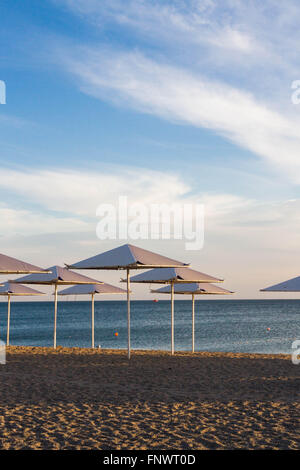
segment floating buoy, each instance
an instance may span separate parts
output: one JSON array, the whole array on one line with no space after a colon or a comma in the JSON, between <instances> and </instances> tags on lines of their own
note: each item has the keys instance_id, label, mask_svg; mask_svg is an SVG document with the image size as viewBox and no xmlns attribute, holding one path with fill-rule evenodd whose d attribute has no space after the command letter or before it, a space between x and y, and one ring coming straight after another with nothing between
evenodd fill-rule
<instances>
[{"instance_id":1,"label":"floating buoy","mask_svg":"<svg viewBox=\"0 0 300 470\"><path fill-rule=\"evenodd\" d=\"M113 334L117 337L118 336L118 332L116 332Z\"/></svg>"}]
</instances>

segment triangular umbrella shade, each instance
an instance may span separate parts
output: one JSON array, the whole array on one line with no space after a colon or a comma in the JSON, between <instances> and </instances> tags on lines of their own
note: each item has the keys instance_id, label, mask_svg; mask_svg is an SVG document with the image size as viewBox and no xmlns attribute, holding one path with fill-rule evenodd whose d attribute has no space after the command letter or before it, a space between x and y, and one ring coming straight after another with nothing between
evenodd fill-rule
<instances>
[{"instance_id":1,"label":"triangular umbrella shade","mask_svg":"<svg viewBox=\"0 0 300 470\"><path fill-rule=\"evenodd\" d=\"M300 276L293 278L284 282L262 289L260 290L263 292L296 292L300 291Z\"/></svg>"},{"instance_id":2,"label":"triangular umbrella shade","mask_svg":"<svg viewBox=\"0 0 300 470\"><path fill-rule=\"evenodd\" d=\"M174 355L174 285L178 283L186 283L197 282L199 283L222 282L223 280L195 270L188 268L174 267L176 268L171 268L153 269L147 272L135 276L130 280L134 283L146 283L169 284L171 297L171 354Z\"/></svg>"},{"instance_id":3,"label":"triangular umbrella shade","mask_svg":"<svg viewBox=\"0 0 300 470\"><path fill-rule=\"evenodd\" d=\"M126 294L127 291L109 284L104 283L102 284L92 284L80 285L72 286L59 292L58 296L59 295L65 296L66 295L91 295L92 305L92 316L91 320L92 332L92 348L94 348L94 301L95 295L100 294Z\"/></svg>"},{"instance_id":4,"label":"triangular umbrella shade","mask_svg":"<svg viewBox=\"0 0 300 470\"><path fill-rule=\"evenodd\" d=\"M105 270L132 269L150 269L156 267L164 267L187 266L187 264L166 257L130 244L126 244L121 246L79 262L66 266L71 269L101 269Z\"/></svg>"},{"instance_id":5,"label":"triangular umbrella shade","mask_svg":"<svg viewBox=\"0 0 300 470\"><path fill-rule=\"evenodd\" d=\"M205 283L183 283L174 285L174 294L188 295L192 295L192 352L196 351L195 350L195 295L224 295L233 294L233 292L220 287ZM155 290L151 290L152 293L167 294L171 294L171 285L166 286Z\"/></svg>"},{"instance_id":6,"label":"triangular umbrella shade","mask_svg":"<svg viewBox=\"0 0 300 470\"><path fill-rule=\"evenodd\" d=\"M169 268L153 269L144 273L139 274L131 278L132 283L147 283L170 284L173 282L174 284L181 283L202 282L210 283L211 282L223 282L223 279L217 278L201 272L188 268L174 267L176 268Z\"/></svg>"},{"instance_id":7,"label":"triangular umbrella shade","mask_svg":"<svg viewBox=\"0 0 300 470\"><path fill-rule=\"evenodd\" d=\"M189 266L186 264L169 258L135 246L130 244L126 244L124 245L71 265L67 265L68 268L77 269L90 269L113 270L127 270L127 302L128 346L128 359L130 359L131 352L130 335L130 270L135 269L150 269L156 267L166 268L169 267L180 267Z\"/></svg>"},{"instance_id":8,"label":"triangular umbrella shade","mask_svg":"<svg viewBox=\"0 0 300 470\"><path fill-rule=\"evenodd\" d=\"M46 271L39 267L28 263L8 256L3 254L0 254L0 274L17 274L38 273L44 272Z\"/></svg>"},{"instance_id":9,"label":"triangular umbrella shade","mask_svg":"<svg viewBox=\"0 0 300 470\"><path fill-rule=\"evenodd\" d=\"M25 296L44 295L44 293L38 291L22 285L17 283L14 283L10 281L8 281L3 284L0 288L0 295L3 296L7 296L8 302L8 306L7 329L7 346L9 345L10 327L10 308L11 296Z\"/></svg>"},{"instance_id":10,"label":"triangular umbrella shade","mask_svg":"<svg viewBox=\"0 0 300 470\"><path fill-rule=\"evenodd\" d=\"M102 284L102 282L77 273L73 272L66 268L58 266L52 266L43 271L43 273L39 274L31 274L17 279L13 281L16 283L33 284L58 285L65 285L88 284Z\"/></svg>"},{"instance_id":11,"label":"triangular umbrella shade","mask_svg":"<svg viewBox=\"0 0 300 470\"><path fill-rule=\"evenodd\" d=\"M174 294L193 295L191 294L198 295L203 295L207 294L214 295L219 295L232 294L235 292L207 283L184 283L180 284L174 284ZM171 293L171 287L172 286L168 285L158 289L152 290L150 292L157 293Z\"/></svg>"},{"instance_id":12,"label":"triangular umbrella shade","mask_svg":"<svg viewBox=\"0 0 300 470\"><path fill-rule=\"evenodd\" d=\"M56 348L56 337L57 315L57 291L59 285L65 285L88 284L102 284L102 282L77 273L75 273L65 268L58 266L52 266L46 270L44 274L32 274L18 279L13 282L20 283L28 284L45 285L54 285L55 289L54 294L55 298L54 319L54 348Z\"/></svg>"}]
</instances>

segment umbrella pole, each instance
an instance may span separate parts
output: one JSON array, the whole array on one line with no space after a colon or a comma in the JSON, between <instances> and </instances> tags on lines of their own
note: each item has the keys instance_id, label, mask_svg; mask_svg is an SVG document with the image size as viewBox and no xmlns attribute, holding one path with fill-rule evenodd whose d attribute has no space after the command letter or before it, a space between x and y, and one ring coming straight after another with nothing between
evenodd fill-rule
<instances>
[{"instance_id":1,"label":"umbrella pole","mask_svg":"<svg viewBox=\"0 0 300 470\"><path fill-rule=\"evenodd\" d=\"M10 328L10 307L11 297L8 293L8 310L7 327L7 347L9 344Z\"/></svg>"},{"instance_id":2,"label":"umbrella pole","mask_svg":"<svg viewBox=\"0 0 300 470\"><path fill-rule=\"evenodd\" d=\"M95 347L94 342L94 293L92 293L92 348L94 348Z\"/></svg>"},{"instance_id":3,"label":"umbrella pole","mask_svg":"<svg viewBox=\"0 0 300 470\"><path fill-rule=\"evenodd\" d=\"M54 349L56 349L56 336L57 318L57 284L55 284L55 301L54 318Z\"/></svg>"},{"instance_id":4,"label":"umbrella pole","mask_svg":"<svg viewBox=\"0 0 300 470\"><path fill-rule=\"evenodd\" d=\"M171 354L174 355L174 282L171 282Z\"/></svg>"},{"instance_id":5,"label":"umbrella pole","mask_svg":"<svg viewBox=\"0 0 300 470\"><path fill-rule=\"evenodd\" d=\"M192 294L192 350L193 354L195 350L195 303L194 294Z\"/></svg>"},{"instance_id":6,"label":"umbrella pole","mask_svg":"<svg viewBox=\"0 0 300 470\"><path fill-rule=\"evenodd\" d=\"M130 359L131 354L130 335L130 271L131 270L127 269L127 313L128 331L128 359Z\"/></svg>"}]
</instances>

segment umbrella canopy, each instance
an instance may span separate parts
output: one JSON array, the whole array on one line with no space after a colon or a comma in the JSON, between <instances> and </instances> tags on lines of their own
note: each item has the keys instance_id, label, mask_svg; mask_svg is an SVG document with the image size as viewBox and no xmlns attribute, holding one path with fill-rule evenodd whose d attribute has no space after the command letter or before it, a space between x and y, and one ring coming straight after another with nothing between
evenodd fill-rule
<instances>
[{"instance_id":1,"label":"umbrella canopy","mask_svg":"<svg viewBox=\"0 0 300 470\"><path fill-rule=\"evenodd\" d=\"M153 269L149 271L135 276L131 278L131 282L136 283L156 283L163 284L180 283L203 282L209 283L212 282L223 282L223 280L195 270L188 268L174 267L176 268L163 268Z\"/></svg>"},{"instance_id":2,"label":"umbrella canopy","mask_svg":"<svg viewBox=\"0 0 300 470\"><path fill-rule=\"evenodd\" d=\"M45 294L41 292L28 287L11 281L7 281L1 286L0 287L0 295L4 296L11 295L16 296L37 295L41 295Z\"/></svg>"},{"instance_id":3,"label":"umbrella canopy","mask_svg":"<svg viewBox=\"0 0 300 470\"><path fill-rule=\"evenodd\" d=\"M121 246L79 262L66 266L72 269L102 269L107 270L130 269L150 269L154 267L164 267L187 266L187 264L177 261L130 244L126 244Z\"/></svg>"},{"instance_id":4,"label":"umbrella canopy","mask_svg":"<svg viewBox=\"0 0 300 470\"><path fill-rule=\"evenodd\" d=\"M37 266L19 260L5 255L4 254L0 254L0 274L19 274L36 273L40 273L46 271L41 268Z\"/></svg>"},{"instance_id":5,"label":"umbrella canopy","mask_svg":"<svg viewBox=\"0 0 300 470\"><path fill-rule=\"evenodd\" d=\"M166 268L171 267L180 267L189 266L186 264L169 258L135 246L130 244L126 244L121 246L87 259L71 265L67 265L68 268L77 269L91 269L114 270L127 270L127 318L128 340L128 359L130 359L131 350L130 339L130 270L135 269L150 269L156 267Z\"/></svg>"},{"instance_id":6,"label":"umbrella canopy","mask_svg":"<svg viewBox=\"0 0 300 470\"><path fill-rule=\"evenodd\" d=\"M54 348L56 348L56 336L57 314L57 293L58 285L65 285L88 284L102 284L102 282L73 272L65 268L58 266L53 266L44 271L44 274L32 274L18 279L13 282L20 283L42 285L54 285L55 287L54 296L55 294L54 323Z\"/></svg>"},{"instance_id":7,"label":"umbrella canopy","mask_svg":"<svg viewBox=\"0 0 300 470\"><path fill-rule=\"evenodd\" d=\"M174 285L174 294L180 294L187 295L191 294L198 295L203 295L207 294L218 295L232 294L233 292L223 288L207 283L182 283ZM172 286L168 285L158 289L151 290L152 293L169 294L171 293L171 287Z\"/></svg>"},{"instance_id":8,"label":"umbrella canopy","mask_svg":"<svg viewBox=\"0 0 300 470\"><path fill-rule=\"evenodd\" d=\"M77 273L71 271L63 267L57 266L53 266L39 274L31 274L18 279L14 280L14 282L19 283L31 284L60 285L93 284L102 284L102 282Z\"/></svg>"},{"instance_id":9,"label":"umbrella canopy","mask_svg":"<svg viewBox=\"0 0 300 470\"><path fill-rule=\"evenodd\" d=\"M134 276L131 280L134 283L147 283L170 284L171 302L171 354L174 355L174 284L180 283L203 282L207 283L214 282L222 282L223 280L189 268L176 267L174 268L153 269L145 273Z\"/></svg>"},{"instance_id":10,"label":"umbrella canopy","mask_svg":"<svg viewBox=\"0 0 300 470\"><path fill-rule=\"evenodd\" d=\"M7 329L7 345L9 345L10 325L10 306L11 296L25 296L40 295L44 295L44 293L38 291L22 285L8 281L3 284L0 288L0 295L3 296L7 296L8 300L8 306Z\"/></svg>"},{"instance_id":11,"label":"umbrella canopy","mask_svg":"<svg viewBox=\"0 0 300 470\"><path fill-rule=\"evenodd\" d=\"M191 295L192 297L192 352L196 351L195 350L195 295L224 295L231 294L234 292L207 283L183 283L174 285L174 294ZM151 290L152 293L167 294L171 293L171 286L169 285L155 290Z\"/></svg>"},{"instance_id":12,"label":"umbrella canopy","mask_svg":"<svg viewBox=\"0 0 300 470\"><path fill-rule=\"evenodd\" d=\"M262 289L260 290L263 292L296 292L300 291L300 276L293 278L284 282Z\"/></svg>"},{"instance_id":13,"label":"umbrella canopy","mask_svg":"<svg viewBox=\"0 0 300 470\"><path fill-rule=\"evenodd\" d=\"M120 288L106 283L100 284L89 284L72 286L59 292L59 295L78 295L99 294L123 294L127 292L126 290Z\"/></svg>"},{"instance_id":14,"label":"umbrella canopy","mask_svg":"<svg viewBox=\"0 0 300 470\"><path fill-rule=\"evenodd\" d=\"M59 291L59 295L85 295L90 294L92 302L92 319L91 323L92 329L92 348L94 348L94 298L96 294L125 294L128 292L125 290L109 284L104 283L99 285L95 284L91 284L81 285L72 286L60 292Z\"/></svg>"}]
</instances>

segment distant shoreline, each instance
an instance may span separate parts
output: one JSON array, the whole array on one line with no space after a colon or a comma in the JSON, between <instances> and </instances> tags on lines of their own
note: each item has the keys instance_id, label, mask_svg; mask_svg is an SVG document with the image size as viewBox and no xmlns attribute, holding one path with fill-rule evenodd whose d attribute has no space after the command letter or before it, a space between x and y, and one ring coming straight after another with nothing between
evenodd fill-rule
<instances>
[{"instance_id":1,"label":"distant shoreline","mask_svg":"<svg viewBox=\"0 0 300 470\"><path fill-rule=\"evenodd\" d=\"M170 351L166 350L142 349L137 349L131 348L132 355L141 356L139 355L155 357L186 357L196 358L207 357L237 358L240 359L244 358L253 359L276 359L291 360L291 354L286 354L280 353L276 354L260 353L243 353L216 351L196 351L193 353L190 351L175 351L174 356L171 355ZM90 347L67 347L58 345L56 349L46 346L19 346L11 345L6 348L8 353L19 354L34 354L38 353L50 355L60 354L89 355L118 355L127 357L127 348L102 348L95 347L94 349Z\"/></svg>"},{"instance_id":2,"label":"distant shoreline","mask_svg":"<svg viewBox=\"0 0 300 470\"><path fill-rule=\"evenodd\" d=\"M269 301L300 301L300 296L297 298L288 298L284 297L278 298L250 298L252 299L227 297L225 298L213 298L203 295L204 296L199 296L194 300L204 302L244 302ZM37 299L23 300L16 297L13 300L14 303L49 303L54 301L50 299L40 300ZM108 302L126 303L128 301L125 299L111 299L95 298L95 303ZM91 302L90 298L83 299L80 295L80 299L65 299L59 298L59 302L85 302L89 303ZM188 296L176 295L175 293L175 301L190 302L192 297ZM146 302L153 303L155 297L152 299L136 299L132 298L130 303L141 302ZM170 299L167 295L166 298L162 299L158 298L158 303L170 303ZM7 298L3 296L0 302L4 303L7 302ZM53 296L50 293L48 297ZM75 297L74 295L69 297Z\"/></svg>"}]
</instances>

